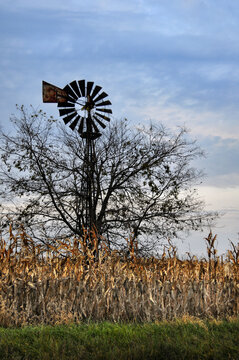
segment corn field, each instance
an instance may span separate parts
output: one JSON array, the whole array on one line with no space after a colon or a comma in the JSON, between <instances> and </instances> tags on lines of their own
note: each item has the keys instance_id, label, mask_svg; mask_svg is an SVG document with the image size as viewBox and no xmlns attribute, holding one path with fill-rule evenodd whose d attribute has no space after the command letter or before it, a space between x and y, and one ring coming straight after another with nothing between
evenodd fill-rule
<instances>
[{"instance_id":1,"label":"corn field","mask_svg":"<svg viewBox=\"0 0 239 360\"><path fill-rule=\"evenodd\" d=\"M137 244L130 239L128 241L130 256L125 257L114 251L110 251L104 241L101 242L101 249L98 251L97 235L92 231L91 238L91 251L86 245L86 237L57 241L55 246L44 247L34 243L21 226L14 234L11 225L7 241L2 238L0 244L0 326L19 326L29 324L54 324L78 322L87 320L98 321L105 320L116 321L133 321L142 322L164 320L183 317L216 318L225 318L239 315L239 246L232 243L226 257L217 257L217 253L214 245L216 237L210 233L206 239L208 259L200 259L189 255L187 260L180 260L174 245L164 251L161 257L144 258L137 256ZM97 262L94 257L94 252L97 251Z\"/></svg>"}]
</instances>

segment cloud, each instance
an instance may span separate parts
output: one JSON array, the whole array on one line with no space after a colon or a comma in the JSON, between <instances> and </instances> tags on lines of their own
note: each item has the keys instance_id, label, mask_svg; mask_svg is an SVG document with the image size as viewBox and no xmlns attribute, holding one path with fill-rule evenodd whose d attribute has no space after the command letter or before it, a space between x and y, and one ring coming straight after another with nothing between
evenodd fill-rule
<instances>
[{"instance_id":1,"label":"cloud","mask_svg":"<svg viewBox=\"0 0 239 360\"><path fill-rule=\"evenodd\" d=\"M169 2L147 1L92 1L87 2L72 0L66 2L46 1L36 2L24 0L18 1L2 1L1 6L3 10L0 16L2 38L0 42L1 56L0 63L2 70L0 85L2 96L0 104L7 115L8 102L10 107L16 102L41 104L41 80L44 79L62 86L76 78L94 79L108 89L114 102L114 113L116 117L127 117L136 122L152 120L165 122L170 126L185 124L197 135L237 138L239 133L238 113L239 95L239 72L237 62L239 54L238 37L239 27L236 17L239 12L239 7L221 0L217 2L173 0Z\"/></svg>"},{"instance_id":2,"label":"cloud","mask_svg":"<svg viewBox=\"0 0 239 360\"><path fill-rule=\"evenodd\" d=\"M239 204L239 186L223 188L218 191L218 188L212 185L210 186L199 186L199 192L200 196L206 201L207 205L207 209L213 211L217 210L223 214L227 214L228 217L238 217L239 215L238 202Z\"/></svg>"}]
</instances>

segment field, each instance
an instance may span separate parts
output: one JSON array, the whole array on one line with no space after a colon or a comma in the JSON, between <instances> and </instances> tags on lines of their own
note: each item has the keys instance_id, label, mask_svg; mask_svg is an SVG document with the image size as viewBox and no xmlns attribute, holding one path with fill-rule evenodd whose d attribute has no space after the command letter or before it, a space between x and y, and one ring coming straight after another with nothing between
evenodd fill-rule
<instances>
[{"instance_id":1,"label":"field","mask_svg":"<svg viewBox=\"0 0 239 360\"><path fill-rule=\"evenodd\" d=\"M114 251L110 252L103 240L99 249L96 235L92 233L91 238L69 239L56 242L54 246L45 247L34 243L21 227L14 232L10 226L8 238L0 240L0 359L144 359L239 359L239 247L233 244L225 257L218 257L214 246L216 238L210 233L206 239L208 259L199 259L189 254L186 260L178 259L177 249L172 245L165 249L161 257L142 258L137 255L137 243L127 239L129 253L127 257ZM87 241L91 241L90 251L87 245Z\"/></svg>"},{"instance_id":2,"label":"field","mask_svg":"<svg viewBox=\"0 0 239 360\"><path fill-rule=\"evenodd\" d=\"M168 359L211 360L239 360L239 320L225 321L193 320L185 319L166 322L135 324L124 324L107 322L73 325L46 326L0 329L0 359L8 360L29 359L39 360L80 359L123 360L128 359L149 360L153 359L162 360Z\"/></svg>"},{"instance_id":3,"label":"field","mask_svg":"<svg viewBox=\"0 0 239 360\"><path fill-rule=\"evenodd\" d=\"M177 319L185 317L192 317L200 319L225 319L238 316L239 308L239 248L232 244L232 249L225 258L217 257L214 245L216 237L210 233L207 240L208 259L198 259L194 256L186 260L179 260L176 250L173 246L165 251L160 258L142 258L137 256L137 243L128 240L130 256L124 257L116 252L109 252L107 245L103 242L98 254L98 262L94 261L93 251L98 250L97 243L97 238L93 233L91 238L92 250L86 250L86 237L82 239L71 239L56 242L57 246L45 248L35 244L22 227L14 233L10 226L8 240L1 239L0 250L0 326L6 327L44 324L49 325L70 324L85 321L135 322L140 323Z\"/></svg>"}]
</instances>

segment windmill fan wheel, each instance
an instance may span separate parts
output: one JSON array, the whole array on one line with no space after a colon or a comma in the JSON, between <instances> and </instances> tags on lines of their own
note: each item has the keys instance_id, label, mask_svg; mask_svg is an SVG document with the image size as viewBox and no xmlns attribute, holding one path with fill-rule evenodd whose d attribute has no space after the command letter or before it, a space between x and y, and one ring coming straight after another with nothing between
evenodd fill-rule
<instances>
[{"instance_id":1,"label":"windmill fan wheel","mask_svg":"<svg viewBox=\"0 0 239 360\"><path fill-rule=\"evenodd\" d=\"M108 107L112 105L110 101L106 99L109 95L104 92L100 86L94 84L94 82L82 80L75 80L65 86L63 90L66 92L67 96L66 101L58 103L59 113L65 124L69 124L69 127L73 130L77 129L83 139L84 138L95 139L102 135L99 128L106 128L105 121L109 123L110 119L109 114L112 114L112 110Z\"/></svg>"}]
</instances>

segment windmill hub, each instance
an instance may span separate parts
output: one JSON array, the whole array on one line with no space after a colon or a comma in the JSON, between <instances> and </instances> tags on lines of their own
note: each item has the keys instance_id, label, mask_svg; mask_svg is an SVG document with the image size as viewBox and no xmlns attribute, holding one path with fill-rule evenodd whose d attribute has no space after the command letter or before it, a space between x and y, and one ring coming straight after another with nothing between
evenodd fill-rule
<instances>
[{"instance_id":1,"label":"windmill hub","mask_svg":"<svg viewBox=\"0 0 239 360\"><path fill-rule=\"evenodd\" d=\"M93 110L95 105L94 102L88 94L87 99L87 100L85 104L81 109L81 110L85 110L89 113L87 114L90 114L92 110Z\"/></svg>"}]
</instances>

